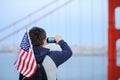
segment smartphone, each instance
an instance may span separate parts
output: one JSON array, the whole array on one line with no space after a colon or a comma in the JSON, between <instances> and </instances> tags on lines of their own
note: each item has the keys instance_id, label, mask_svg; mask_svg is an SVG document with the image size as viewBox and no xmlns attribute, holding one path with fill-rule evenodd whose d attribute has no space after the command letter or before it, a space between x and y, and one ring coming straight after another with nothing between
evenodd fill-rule
<instances>
[{"instance_id":1,"label":"smartphone","mask_svg":"<svg viewBox=\"0 0 120 80\"><path fill-rule=\"evenodd\" d=\"M56 41L54 37L48 37L47 39L47 43L56 43Z\"/></svg>"}]
</instances>

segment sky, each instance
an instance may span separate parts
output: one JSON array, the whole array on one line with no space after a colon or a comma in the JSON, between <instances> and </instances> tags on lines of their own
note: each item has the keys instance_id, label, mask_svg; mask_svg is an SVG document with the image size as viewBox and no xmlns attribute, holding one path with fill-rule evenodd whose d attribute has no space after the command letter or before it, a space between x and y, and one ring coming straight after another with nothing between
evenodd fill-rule
<instances>
[{"instance_id":1,"label":"sky","mask_svg":"<svg viewBox=\"0 0 120 80\"><path fill-rule=\"evenodd\" d=\"M65 41L72 45L91 46L107 46L108 24L108 1L106 0L43 0L6 0L0 0L0 30L3 30L1 31L0 32L0 39L16 31L17 30L21 29L20 32L17 33L0 42L0 44L4 45L8 44L9 45L15 45L15 44L19 45L23 36L23 35L26 31L27 30L24 28L26 24L29 30L30 29L34 26L38 26L43 28L47 32L47 36L52 37L53 37L58 34L59 35L61 35ZM120 12L120 8L116 9L116 26L120 26L119 20L120 22L120 16L118 15ZM37 11L33 14L35 15L31 15L28 17L29 14L34 12ZM13 24L14 22L18 21L19 19L19 23L17 22L17 24ZM11 23L12 25L11 27L4 28L7 26L10 26ZM20 19L23 19L21 22ZM26 18L24 17L27 16Z\"/></svg>"}]
</instances>

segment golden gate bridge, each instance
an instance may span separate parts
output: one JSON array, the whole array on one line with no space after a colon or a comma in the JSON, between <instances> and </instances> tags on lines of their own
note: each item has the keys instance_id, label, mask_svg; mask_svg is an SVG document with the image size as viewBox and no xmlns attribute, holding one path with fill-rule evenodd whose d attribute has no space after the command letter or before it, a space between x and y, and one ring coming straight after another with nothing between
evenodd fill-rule
<instances>
[{"instance_id":1,"label":"golden gate bridge","mask_svg":"<svg viewBox=\"0 0 120 80\"><path fill-rule=\"evenodd\" d=\"M120 38L120 31L119 29L115 29L115 16L114 12L115 8L120 6L120 0L110 0L108 1L109 5L108 4L109 8L109 33L108 40L109 38L108 51L108 63L109 61L108 68L108 80L118 80L116 79L120 78L120 67L118 66L116 66L116 51L115 50L116 48L115 44L116 40ZM50 15L63 8L69 4L73 1L75 0L69 0L67 1L61 5L57 7L56 7L52 10L47 13L46 13L39 17L27 24L12 32L7 35L4 35L6 36L0 38L0 42L1 42L14 35L21 31L27 26L29 27L31 25L41 20ZM58 2L60 0L53 0L53 1L41 7L35 11L32 12L16 21L7 26L4 27L0 29L0 32L2 32L12 27L13 27L19 23L25 20L41 11L45 9L46 8L50 7L49 6L54 4ZM94 80L94 73L95 75L94 70L94 56L93 59L91 63L92 65L92 80ZM94 36L92 35L92 43L94 43ZM94 34L92 30L91 33L91 34ZM91 0L91 3L93 3L93 0ZM95 24L91 22L91 25ZM90 29L93 30L93 27ZM91 16L92 18L93 13ZM91 46L94 47L96 46ZM114 52L115 54L113 54ZM115 36L117 37L114 37ZM94 53L94 50L93 51ZM82 63L81 64L82 66ZM104 63L103 64L104 66Z\"/></svg>"}]
</instances>

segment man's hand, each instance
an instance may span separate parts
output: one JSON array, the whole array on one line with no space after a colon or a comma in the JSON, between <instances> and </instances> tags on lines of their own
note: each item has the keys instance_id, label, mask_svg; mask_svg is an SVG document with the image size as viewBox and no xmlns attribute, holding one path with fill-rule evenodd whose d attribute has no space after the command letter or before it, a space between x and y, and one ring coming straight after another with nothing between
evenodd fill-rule
<instances>
[{"instance_id":1,"label":"man's hand","mask_svg":"<svg viewBox=\"0 0 120 80\"><path fill-rule=\"evenodd\" d=\"M64 39L59 35L56 35L55 38L57 45L59 42L60 41Z\"/></svg>"}]
</instances>

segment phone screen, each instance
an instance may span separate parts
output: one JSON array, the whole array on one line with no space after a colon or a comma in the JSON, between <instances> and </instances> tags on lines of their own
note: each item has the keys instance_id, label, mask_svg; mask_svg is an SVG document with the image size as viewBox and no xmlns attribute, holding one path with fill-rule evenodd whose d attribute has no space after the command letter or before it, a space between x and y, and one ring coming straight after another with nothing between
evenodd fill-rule
<instances>
[{"instance_id":1,"label":"phone screen","mask_svg":"<svg viewBox=\"0 0 120 80\"><path fill-rule=\"evenodd\" d=\"M56 43L56 41L54 37L48 37L47 39L47 43Z\"/></svg>"}]
</instances>

